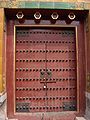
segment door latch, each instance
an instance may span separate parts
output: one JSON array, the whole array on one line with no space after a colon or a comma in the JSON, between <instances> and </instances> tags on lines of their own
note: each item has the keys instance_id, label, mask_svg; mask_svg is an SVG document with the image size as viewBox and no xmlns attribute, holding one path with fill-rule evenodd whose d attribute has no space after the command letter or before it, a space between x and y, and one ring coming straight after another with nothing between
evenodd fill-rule
<instances>
[{"instance_id":1,"label":"door latch","mask_svg":"<svg viewBox=\"0 0 90 120\"><path fill-rule=\"evenodd\" d=\"M40 73L40 78L43 79L45 78L45 73L46 72L42 71Z\"/></svg>"}]
</instances>

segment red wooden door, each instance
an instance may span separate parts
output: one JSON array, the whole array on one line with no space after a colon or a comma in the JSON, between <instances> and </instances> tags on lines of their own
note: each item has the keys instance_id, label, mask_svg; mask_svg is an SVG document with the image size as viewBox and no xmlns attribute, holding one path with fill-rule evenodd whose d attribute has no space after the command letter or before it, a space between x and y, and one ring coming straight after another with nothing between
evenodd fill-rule
<instances>
[{"instance_id":1,"label":"red wooden door","mask_svg":"<svg viewBox=\"0 0 90 120\"><path fill-rule=\"evenodd\" d=\"M71 29L68 30L64 28L65 29L55 30L50 31L51 35L49 35L47 46L47 68L49 72L50 70L49 74L50 78L48 79L47 86L47 91L48 101L47 99L48 107L49 107L48 111L57 111L55 112L64 111L73 111L77 110L77 97L76 93L77 89L77 84L76 65L76 53L75 36L75 31ZM53 37L50 37L51 36Z\"/></svg>"},{"instance_id":2,"label":"red wooden door","mask_svg":"<svg viewBox=\"0 0 90 120\"><path fill-rule=\"evenodd\" d=\"M33 113L42 112L52 112L71 111L76 111L77 109L77 89L76 60L76 49L75 36L75 32L73 28L62 28L58 29L44 28L40 29L27 27L22 28L18 27L16 31L16 59L15 57L16 63L16 74L15 91L16 89L15 98L16 112L28 112L30 113L35 112Z\"/></svg>"},{"instance_id":3,"label":"red wooden door","mask_svg":"<svg viewBox=\"0 0 90 120\"><path fill-rule=\"evenodd\" d=\"M46 95L46 91L43 87L43 84L41 84L42 79L44 76L44 71L46 70L45 61L45 43L41 40L43 40L43 37L40 30L35 31L37 30L31 29L31 30L26 28L26 29L21 30L17 30L16 53L16 111L19 112L39 112L44 111L44 109L46 105L45 101ZM36 33L38 34L35 34Z\"/></svg>"}]
</instances>

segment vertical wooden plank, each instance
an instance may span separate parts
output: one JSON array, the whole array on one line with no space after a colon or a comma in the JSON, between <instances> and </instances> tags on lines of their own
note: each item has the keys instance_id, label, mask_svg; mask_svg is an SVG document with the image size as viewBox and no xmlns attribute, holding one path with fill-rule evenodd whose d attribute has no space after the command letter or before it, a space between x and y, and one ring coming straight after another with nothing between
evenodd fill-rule
<instances>
[{"instance_id":1,"label":"vertical wooden plank","mask_svg":"<svg viewBox=\"0 0 90 120\"><path fill-rule=\"evenodd\" d=\"M13 20L9 20L8 22L7 20L7 31L6 46L6 79L7 83L6 81L7 96L7 111L8 117L14 115L14 93L15 95L14 88L14 84L15 86L14 81L15 81L14 74L14 53L15 55L14 46L14 21Z\"/></svg>"},{"instance_id":2,"label":"vertical wooden plank","mask_svg":"<svg viewBox=\"0 0 90 120\"><path fill-rule=\"evenodd\" d=\"M86 70L87 77L86 86L86 116L85 114L86 118L90 119L90 11L89 9L89 13L85 23L86 29L86 56L87 60L86 58L87 62L87 66L86 68L87 72Z\"/></svg>"},{"instance_id":3,"label":"vertical wooden plank","mask_svg":"<svg viewBox=\"0 0 90 120\"><path fill-rule=\"evenodd\" d=\"M90 12L89 10L88 20L87 18L86 24L86 28L87 42L87 92L89 92L90 94L90 22L89 24L90 18Z\"/></svg>"},{"instance_id":4,"label":"vertical wooden plank","mask_svg":"<svg viewBox=\"0 0 90 120\"><path fill-rule=\"evenodd\" d=\"M4 9L2 8L0 8L0 92L4 91L3 90L3 86L2 73L2 48L3 40L3 36L4 22Z\"/></svg>"}]
</instances>

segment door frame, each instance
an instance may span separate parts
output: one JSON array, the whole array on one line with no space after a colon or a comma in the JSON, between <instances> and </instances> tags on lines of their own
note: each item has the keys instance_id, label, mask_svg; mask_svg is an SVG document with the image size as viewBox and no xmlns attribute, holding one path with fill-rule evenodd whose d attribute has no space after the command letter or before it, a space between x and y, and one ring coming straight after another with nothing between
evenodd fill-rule
<instances>
[{"instance_id":1,"label":"door frame","mask_svg":"<svg viewBox=\"0 0 90 120\"><path fill-rule=\"evenodd\" d=\"M40 28L38 27L43 28L58 28L62 27L63 28L68 28L66 27L70 28L74 28L75 34L75 39L76 43L75 41L76 53L76 71L77 69L76 73L77 83L76 81L77 85L77 93L76 91L77 97L77 110L75 111L63 111L65 114L65 112L72 113L79 113L80 109L79 105L80 107L79 103L80 104L79 100L80 96L79 91L80 91L79 82L79 71L78 73L79 69L78 52L78 34L77 29L78 29L76 25L50 25L46 24L40 25L32 25L28 24L30 25L14 25L14 52L15 54L16 44L15 45L16 37L16 28L19 27L30 27L34 28L35 27ZM14 88L14 94L13 92L14 96L14 107L13 105L14 109L14 115L23 114L23 115L27 113L25 113L20 113L22 112L18 113L16 112L15 107L15 77L16 79L15 72L15 60L16 56L14 53L14 74L13 72L14 76L14 80L13 84ZM26 114L29 115L32 113L28 113ZM39 113L37 111L37 114ZM36 113L34 113L33 114L35 114L36 114Z\"/></svg>"}]
</instances>

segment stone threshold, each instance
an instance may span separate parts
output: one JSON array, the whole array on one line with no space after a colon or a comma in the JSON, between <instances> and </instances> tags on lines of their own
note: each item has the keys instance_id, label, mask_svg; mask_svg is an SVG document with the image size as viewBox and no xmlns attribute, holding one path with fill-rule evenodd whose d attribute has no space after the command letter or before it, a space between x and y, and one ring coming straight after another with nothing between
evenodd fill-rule
<instances>
[{"instance_id":1,"label":"stone threshold","mask_svg":"<svg viewBox=\"0 0 90 120\"><path fill-rule=\"evenodd\" d=\"M87 120L83 117L76 117L76 119L74 120Z\"/></svg>"},{"instance_id":2,"label":"stone threshold","mask_svg":"<svg viewBox=\"0 0 90 120\"><path fill-rule=\"evenodd\" d=\"M74 120L87 120L83 117L76 117L76 119ZM8 120L19 120L17 119L5 119Z\"/></svg>"}]
</instances>

